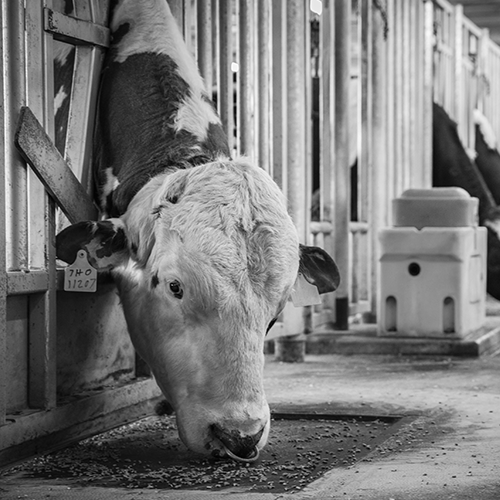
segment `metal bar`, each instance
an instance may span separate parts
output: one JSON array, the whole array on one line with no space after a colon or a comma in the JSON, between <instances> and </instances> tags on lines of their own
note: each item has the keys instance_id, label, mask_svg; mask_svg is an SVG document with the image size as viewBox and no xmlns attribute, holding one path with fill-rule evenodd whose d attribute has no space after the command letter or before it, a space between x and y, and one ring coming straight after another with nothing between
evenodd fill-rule
<instances>
[{"instance_id":1,"label":"metal bar","mask_svg":"<svg viewBox=\"0 0 500 500\"><path fill-rule=\"evenodd\" d=\"M335 241L335 258L340 269L344 270L343 279L336 293L336 308L337 328L347 330L349 293L351 282L351 276L346 272L350 267L349 231L350 213L350 185L349 142L348 132L349 128L350 84L350 62L351 54L350 50L351 30L351 0L336 0L335 5L335 87L336 91L335 104L335 129L334 133L335 149L335 198L336 202L335 217L336 236Z\"/></svg>"},{"instance_id":2,"label":"metal bar","mask_svg":"<svg viewBox=\"0 0 500 500\"><path fill-rule=\"evenodd\" d=\"M422 168L424 169L424 186L428 187L432 186L432 107L433 85L433 5L431 0L426 0L424 6L424 38L423 42L424 46L423 69L423 95L422 99L423 119L423 127L422 125L423 138L422 142L423 154Z\"/></svg>"},{"instance_id":3,"label":"metal bar","mask_svg":"<svg viewBox=\"0 0 500 500\"><path fill-rule=\"evenodd\" d=\"M306 228L305 194L306 174L306 117L305 74L304 68L306 63L305 50L305 31L304 2L300 0L292 0L286 2L287 31L286 36L286 56L287 78L286 92L287 96L287 169L289 210L298 230L300 240L304 243L307 239Z\"/></svg>"},{"instance_id":4,"label":"metal bar","mask_svg":"<svg viewBox=\"0 0 500 500\"><path fill-rule=\"evenodd\" d=\"M25 107L21 111L15 139L16 145L27 161L35 171L46 188L72 223L84 220L97 219L97 211L93 203L83 188L69 168L42 127L29 108Z\"/></svg>"},{"instance_id":5,"label":"metal bar","mask_svg":"<svg viewBox=\"0 0 500 500\"><path fill-rule=\"evenodd\" d=\"M6 267L7 263L6 248L6 244L0 245L0 429L5 423L5 418L7 407L7 390L8 386L7 367L7 278ZM3 36L0 39L0 94L4 99L4 80L6 76L4 65L6 46L5 48ZM0 203L0 238L5 242L7 237L6 218L6 203ZM5 161L0 161L0 193L6 193L6 182ZM5 126L3 113L0 122L0 150L3 156L5 153ZM0 25L5 27L4 14L4 4L6 0L0 1Z\"/></svg>"},{"instance_id":6,"label":"metal bar","mask_svg":"<svg viewBox=\"0 0 500 500\"><path fill-rule=\"evenodd\" d=\"M218 110L222 122L223 128L227 135L230 149L232 151L234 147L234 119L233 115L234 109L233 82L233 75L231 69L232 56L231 25L231 0L219 0L218 37L219 68L218 81Z\"/></svg>"},{"instance_id":7,"label":"metal bar","mask_svg":"<svg viewBox=\"0 0 500 500\"><path fill-rule=\"evenodd\" d=\"M371 7L371 44L372 50L371 54L372 68L370 85L372 89L371 99L370 103L372 120L371 135L371 175L370 180L371 198L370 209L368 215L368 223L370 231L371 262L370 291L369 296L372 315L370 319L374 321L376 317L379 276L379 249L378 232L380 228L387 224L388 215L386 202L389 196L388 187L388 159L387 154L389 142L387 135L391 132L387 129L388 113L388 103L392 101L392 96L388 91L389 87L388 78L388 58L391 54L387 52L387 42L384 38L384 31L383 22L378 13Z\"/></svg>"},{"instance_id":8,"label":"metal bar","mask_svg":"<svg viewBox=\"0 0 500 500\"><path fill-rule=\"evenodd\" d=\"M211 96L213 84L213 67L212 44L212 0L201 0L197 2L197 40L198 44L197 55L198 66L202 77L203 77L207 91Z\"/></svg>"},{"instance_id":9,"label":"metal bar","mask_svg":"<svg viewBox=\"0 0 500 500\"><path fill-rule=\"evenodd\" d=\"M256 158L255 139L256 125L256 107L257 105L255 91L255 36L254 32L255 26L255 2L252 0L239 0L238 30L239 34L239 45L238 49L239 55L238 86L238 149L239 153L248 156L254 161Z\"/></svg>"},{"instance_id":10,"label":"metal bar","mask_svg":"<svg viewBox=\"0 0 500 500\"><path fill-rule=\"evenodd\" d=\"M285 150L287 142L286 111L286 92L282 92L286 85L287 74L285 65L286 61L284 48L286 43L285 12L285 4L284 0L273 0L272 5L272 109L271 115L272 117L272 172L273 178L280 187L283 192L287 193L287 175Z\"/></svg>"},{"instance_id":11,"label":"metal bar","mask_svg":"<svg viewBox=\"0 0 500 500\"><path fill-rule=\"evenodd\" d=\"M258 114L258 138L257 142L258 156L258 162L259 166L269 173L271 169L270 156L270 75L271 68L270 64L271 56L271 9L270 0L258 0L257 7L258 11L257 16L257 60L258 90L257 94Z\"/></svg>"},{"instance_id":12,"label":"metal bar","mask_svg":"<svg viewBox=\"0 0 500 500\"><path fill-rule=\"evenodd\" d=\"M92 195L93 187L92 169L90 163L92 152L92 138L97 98L103 54L101 47L80 45L76 47L74 68L73 72L65 149L65 159L88 194ZM95 8L89 9L87 4L79 3L75 12L84 22L97 21L92 18Z\"/></svg>"},{"instance_id":13,"label":"metal bar","mask_svg":"<svg viewBox=\"0 0 500 500\"><path fill-rule=\"evenodd\" d=\"M108 28L88 21L67 16L61 13L45 7L44 12L45 30L53 35L55 39L68 43L75 44L90 44L108 48L110 43L110 32Z\"/></svg>"},{"instance_id":14,"label":"metal bar","mask_svg":"<svg viewBox=\"0 0 500 500\"><path fill-rule=\"evenodd\" d=\"M20 107L25 105L25 87L24 14L24 0L5 1L3 6L5 15L3 27L4 59L4 105L5 141L4 145L5 179L5 204L7 208L6 219L7 230L6 235L6 265L8 270L19 270L28 268L28 243L27 188L27 172L22 159L14 146L14 135Z\"/></svg>"},{"instance_id":15,"label":"metal bar","mask_svg":"<svg viewBox=\"0 0 500 500\"><path fill-rule=\"evenodd\" d=\"M28 177L29 184L30 242L30 266L41 268L45 270L42 283L30 283L41 289L39 293L30 295L28 302L29 352L28 400L31 408L53 408L56 404L56 308L54 230L55 208L42 184L31 168ZM44 5L51 1L47 0L38 2L29 2L25 8L26 30L26 94L26 103L44 126L47 136L54 137L53 83L53 67L52 36L43 30Z\"/></svg>"},{"instance_id":16,"label":"metal bar","mask_svg":"<svg viewBox=\"0 0 500 500\"><path fill-rule=\"evenodd\" d=\"M54 91L52 52L47 53L46 35L43 30L43 6L41 1L27 3L25 10L26 36L26 102L37 118L43 125L49 136L54 137L54 113L53 109ZM28 200L29 248L29 269L37 268L43 270L46 266L46 220L47 202L45 189L33 171L28 169L28 188L29 196ZM48 59L51 64L45 64ZM50 45L52 41L50 36Z\"/></svg>"},{"instance_id":17,"label":"metal bar","mask_svg":"<svg viewBox=\"0 0 500 500\"><path fill-rule=\"evenodd\" d=\"M321 66L320 89L320 170L319 174L320 186L320 221L333 221L335 209L334 198L334 154L332 137L334 126L334 110L333 106L335 94L334 83L334 25L333 20L334 4L333 0L329 0L323 4L323 11L320 17L320 54ZM311 231L313 225L311 221Z\"/></svg>"},{"instance_id":18,"label":"metal bar","mask_svg":"<svg viewBox=\"0 0 500 500\"><path fill-rule=\"evenodd\" d=\"M11 272L7 273L7 296L16 295L22 295L45 292L49 290L49 273L44 270L43 271L17 272Z\"/></svg>"}]
</instances>

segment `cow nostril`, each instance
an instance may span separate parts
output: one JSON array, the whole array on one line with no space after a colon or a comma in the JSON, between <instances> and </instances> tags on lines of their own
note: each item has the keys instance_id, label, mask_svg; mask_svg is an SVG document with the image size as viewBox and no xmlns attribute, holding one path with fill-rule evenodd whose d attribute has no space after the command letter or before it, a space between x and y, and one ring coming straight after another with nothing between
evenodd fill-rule
<instances>
[{"instance_id":1,"label":"cow nostril","mask_svg":"<svg viewBox=\"0 0 500 500\"><path fill-rule=\"evenodd\" d=\"M214 423L211 428L213 435L233 454L242 459L247 459L256 455L256 447L264 432L265 426L257 433L253 435L242 435L238 430L231 431L222 428Z\"/></svg>"}]
</instances>

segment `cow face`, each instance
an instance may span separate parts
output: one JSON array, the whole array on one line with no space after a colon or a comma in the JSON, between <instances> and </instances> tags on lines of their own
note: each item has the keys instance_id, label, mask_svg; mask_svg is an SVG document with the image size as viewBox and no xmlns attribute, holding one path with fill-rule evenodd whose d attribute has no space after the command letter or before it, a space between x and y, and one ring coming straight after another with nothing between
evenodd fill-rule
<instances>
[{"instance_id":1,"label":"cow face","mask_svg":"<svg viewBox=\"0 0 500 500\"><path fill-rule=\"evenodd\" d=\"M157 381L176 414L180 436L187 446L197 452L224 455L227 451L245 459L264 445L269 431L269 410L263 390L263 345L267 328L285 306L299 271L322 292L335 290L339 281L338 270L331 258L320 249L300 246L295 228L286 210L286 204L278 187L264 171L243 160L221 160L201 166L156 176L138 192L122 217L96 223L88 222L75 224L58 235L58 257L71 263L80 247L87 250L91 264L100 269L112 269L119 289L131 337L137 350L150 366Z\"/></svg>"}]
</instances>

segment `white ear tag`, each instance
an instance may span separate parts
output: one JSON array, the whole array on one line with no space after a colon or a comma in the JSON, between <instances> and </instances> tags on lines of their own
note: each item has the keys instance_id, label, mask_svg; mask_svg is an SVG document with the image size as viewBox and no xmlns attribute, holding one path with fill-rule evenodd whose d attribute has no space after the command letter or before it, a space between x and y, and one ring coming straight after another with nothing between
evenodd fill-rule
<instances>
[{"instance_id":1,"label":"white ear tag","mask_svg":"<svg viewBox=\"0 0 500 500\"><path fill-rule=\"evenodd\" d=\"M97 288L97 270L89 264L87 257L87 252L84 250L79 250L75 262L64 269L64 290L71 292L96 292Z\"/></svg>"},{"instance_id":2,"label":"white ear tag","mask_svg":"<svg viewBox=\"0 0 500 500\"><path fill-rule=\"evenodd\" d=\"M293 303L295 307L299 307L313 305L317 305L322 303L318 290L316 286L309 283L301 273L299 273L296 280L292 290L291 297Z\"/></svg>"}]
</instances>

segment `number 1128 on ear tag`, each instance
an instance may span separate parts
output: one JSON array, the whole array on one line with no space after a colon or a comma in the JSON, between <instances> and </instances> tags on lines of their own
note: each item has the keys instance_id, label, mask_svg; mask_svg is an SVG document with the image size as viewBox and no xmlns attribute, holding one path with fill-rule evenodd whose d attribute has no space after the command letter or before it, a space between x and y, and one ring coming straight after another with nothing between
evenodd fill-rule
<instances>
[{"instance_id":1,"label":"number 1128 on ear tag","mask_svg":"<svg viewBox=\"0 0 500 500\"><path fill-rule=\"evenodd\" d=\"M87 252L84 250L79 250L75 262L64 269L64 290L70 292L96 292L97 288L97 270L89 264L87 257Z\"/></svg>"}]
</instances>

